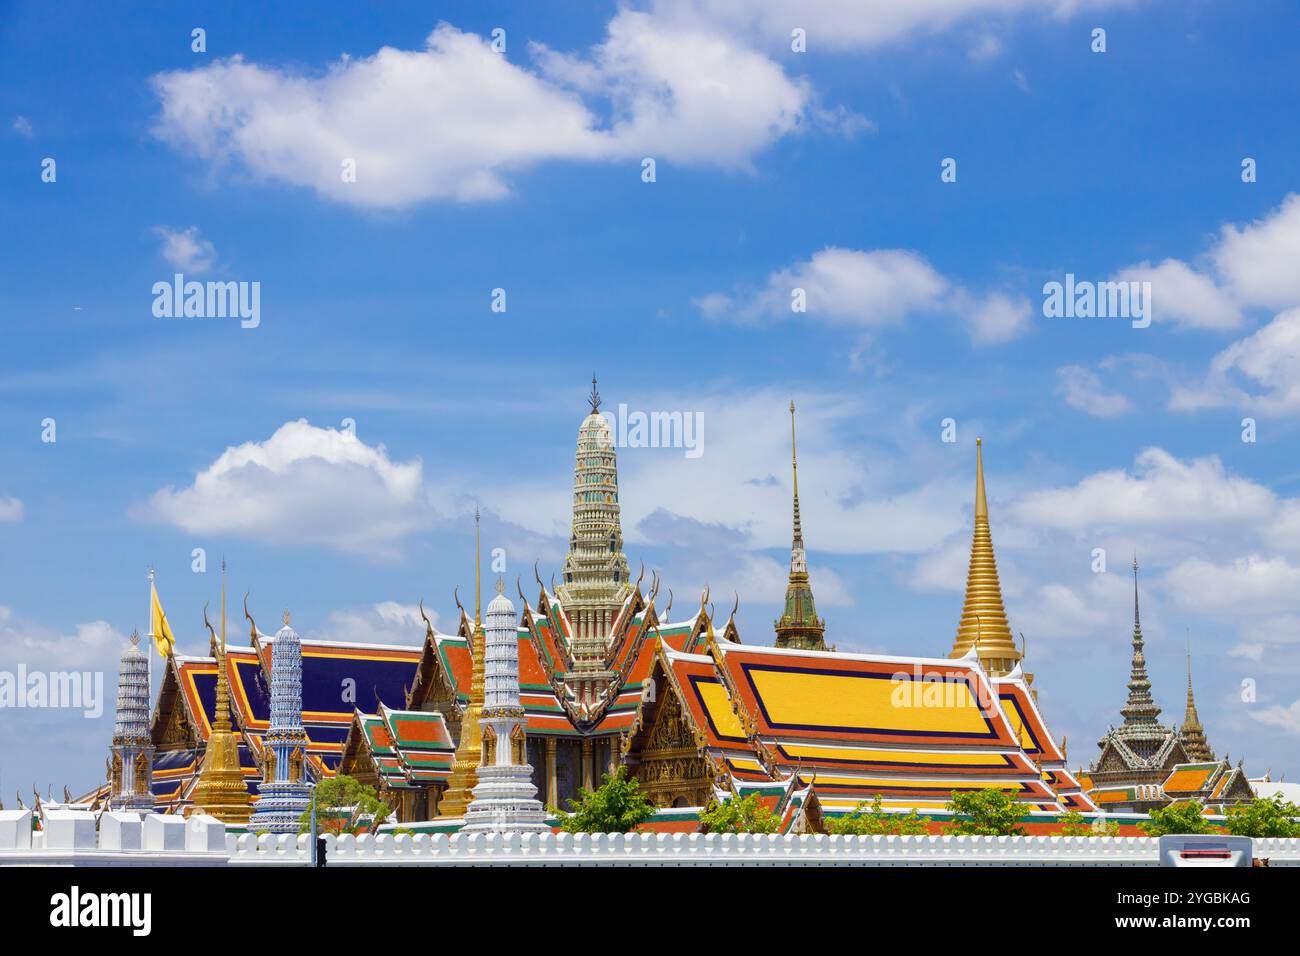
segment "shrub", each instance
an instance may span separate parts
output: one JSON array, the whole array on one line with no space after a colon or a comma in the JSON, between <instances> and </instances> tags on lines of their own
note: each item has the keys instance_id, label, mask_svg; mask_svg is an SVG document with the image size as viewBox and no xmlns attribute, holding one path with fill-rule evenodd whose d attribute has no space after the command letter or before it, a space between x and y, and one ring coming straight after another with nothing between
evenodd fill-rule
<instances>
[{"instance_id":1,"label":"shrub","mask_svg":"<svg viewBox=\"0 0 1300 956\"><path fill-rule=\"evenodd\" d=\"M391 813L391 809L379 799L375 790L346 775L337 775L319 782L315 787L317 824L319 832L340 834L347 833L363 833L383 822ZM310 833L311 806L300 815L299 833Z\"/></svg>"},{"instance_id":2,"label":"shrub","mask_svg":"<svg viewBox=\"0 0 1300 956\"><path fill-rule=\"evenodd\" d=\"M945 832L956 835L982 835L993 836L1024 835L1026 831L1018 824L1021 814L1021 809L1008 793L998 788L980 791L955 793L947 806L952 813L964 818L953 821Z\"/></svg>"},{"instance_id":3,"label":"shrub","mask_svg":"<svg viewBox=\"0 0 1300 956\"><path fill-rule=\"evenodd\" d=\"M1149 813L1150 821L1138 825L1146 835L1156 837L1172 834L1201 834L1222 832L1221 828L1210 824L1204 817L1202 804L1196 801L1185 801L1154 809Z\"/></svg>"},{"instance_id":4,"label":"shrub","mask_svg":"<svg viewBox=\"0 0 1300 956\"><path fill-rule=\"evenodd\" d=\"M1300 806L1277 797L1257 798L1247 805L1229 808L1227 812L1227 829L1230 834L1257 838L1268 837L1300 837Z\"/></svg>"},{"instance_id":5,"label":"shrub","mask_svg":"<svg viewBox=\"0 0 1300 956\"><path fill-rule=\"evenodd\" d=\"M882 807L881 798L876 795L869 810L865 803L859 803L849 814L836 818L828 818L826 825L828 833L846 835L923 835L927 833L925 822L914 809L905 814L887 812Z\"/></svg>"},{"instance_id":6,"label":"shrub","mask_svg":"<svg viewBox=\"0 0 1300 956\"><path fill-rule=\"evenodd\" d=\"M742 799L732 798L723 802L712 798L701 816L701 833L759 833L768 834L777 832L780 820L771 810L760 802L756 794L750 794Z\"/></svg>"},{"instance_id":7,"label":"shrub","mask_svg":"<svg viewBox=\"0 0 1300 956\"><path fill-rule=\"evenodd\" d=\"M620 767L613 776L606 774L601 785L595 790L581 789L577 800L569 800L569 814L561 819L560 827L564 832L578 833L630 832L652 815L654 807L640 791L638 780L627 776L625 768Z\"/></svg>"}]
</instances>

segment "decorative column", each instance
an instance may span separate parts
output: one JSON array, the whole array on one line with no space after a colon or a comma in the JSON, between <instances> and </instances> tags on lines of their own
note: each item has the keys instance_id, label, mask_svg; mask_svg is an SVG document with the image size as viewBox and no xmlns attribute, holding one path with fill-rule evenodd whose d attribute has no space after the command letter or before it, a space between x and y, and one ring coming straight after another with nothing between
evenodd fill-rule
<instances>
[{"instance_id":1,"label":"decorative column","mask_svg":"<svg viewBox=\"0 0 1300 956\"><path fill-rule=\"evenodd\" d=\"M286 609L283 620L283 626L275 636L272 647L270 725L264 737L263 782L259 789L260 797L250 824L251 830L275 833L298 833L300 815L310 805L311 795L305 773L306 753L308 741L302 721L302 661L300 637L289 625L290 615Z\"/></svg>"},{"instance_id":2,"label":"decorative column","mask_svg":"<svg viewBox=\"0 0 1300 956\"><path fill-rule=\"evenodd\" d=\"M140 648L138 632L133 632L130 645L121 654L115 722L110 761L111 805L114 809L152 811L155 805L151 785L153 747L149 727L149 699L148 658Z\"/></svg>"},{"instance_id":3,"label":"decorative column","mask_svg":"<svg viewBox=\"0 0 1300 956\"><path fill-rule=\"evenodd\" d=\"M593 780L593 745L590 737L583 737L581 745L581 757L583 786L589 790L594 789Z\"/></svg>"},{"instance_id":4,"label":"decorative column","mask_svg":"<svg viewBox=\"0 0 1300 956\"><path fill-rule=\"evenodd\" d=\"M526 762L525 734L526 718L520 702L517 620L514 606L504 594L504 584L498 580L497 595L487 607L484 656L484 703L481 721L482 758L477 771L477 783L473 790L473 798L466 811L463 832L548 832L543 805L536 799L537 787L531 782L532 768Z\"/></svg>"},{"instance_id":5,"label":"decorative column","mask_svg":"<svg viewBox=\"0 0 1300 956\"><path fill-rule=\"evenodd\" d=\"M547 786L547 804L552 807L558 807L558 798L556 741L555 737L545 737Z\"/></svg>"}]
</instances>

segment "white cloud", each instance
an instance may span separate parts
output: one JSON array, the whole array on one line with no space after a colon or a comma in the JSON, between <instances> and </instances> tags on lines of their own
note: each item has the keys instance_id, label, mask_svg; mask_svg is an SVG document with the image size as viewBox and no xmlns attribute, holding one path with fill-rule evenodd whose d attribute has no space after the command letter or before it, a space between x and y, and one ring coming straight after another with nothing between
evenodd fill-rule
<instances>
[{"instance_id":1,"label":"white cloud","mask_svg":"<svg viewBox=\"0 0 1300 956\"><path fill-rule=\"evenodd\" d=\"M1251 717L1262 724L1279 727L1293 735L1300 736L1300 699L1296 699L1290 706L1275 705L1261 710L1253 710L1249 711Z\"/></svg>"},{"instance_id":2,"label":"white cloud","mask_svg":"<svg viewBox=\"0 0 1300 956\"><path fill-rule=\"evenodd\" d=\"M0 496L0 522L17 522L22 520L24 515L24 506L21 500L10 496Z\"/></svg>"},{"instance_id":3,"label":"white cloud","mask_svg":"<svg viewBox=\"0 0 1300 956\"><path fill-rule=\"evenodd\" d=\"M25 138L31 138L34 134L33 128L29 119L22 115L17 115L12 124L12 129L17 133Z\"/></svg>"},{"instance_id":4,"label":"white cloud","mask_svg":"<svg viewBox=\"0 0 1300 956\"><path fill-rule=\"evenodd\" d=\"M9 668L20 663L33 670L91 670L112 671L105 683L112 683L116 676L116 658L126 647L127 637L106 621L97 620L79 624L69 633L17 617L9 607L0 606L0 662Z\"/></svg>"},{"instance_id":5,"label":"white cloud","mask_svg":"<svg viewBox=\"0 0 1300 956\"><path fill-rule=\"evenodd\" d=\"M1028 492L1010 510L1016 520L1032 526L1076 531L1111 528L1180 528L1262 523L1277 514L1278 500L1272 491L1245 478L1228 474L1218 456L1181 460L1162 449L1152 447L1138 453L1133 471L1117 469L1095 473L1068 487Z\"/></svg>"},{"instance_id":6,"label":"white cloud","mask_svg":"<svg viewBox=\"0 0 1300 956\"><path fill-rule=\"evenodd\" d=\"M385 601L362 607L332 611L323 624L311 632L310 637L320 640L369 643L418 645L424 639L425 627L418 604L404 604L393 601ZM426 607L425 613L435 628L439 621L438 612Z\"/></svg>"},{"instance_id":7,"label":"white cloud","mask_svg":"<svg viewBox=\"0 0 1300 956\"><path fill-rule=\"evenodd\" d=\"M1294 607L1297 595L1300 591L1300 567L1293 566L1284 557L1265 557L1253 554L1222 565L1198 557L1185 560L1170 570L1164 581L1180 604L1199 612L1224 615L1238 613L1253 616Z\"/></svg>"},{"instance_id":8,"label":"white cloud","mask_svg":"<svg viewBox=\"0 0 1300 956\"><path fill-rule=\"evenodd\" d=\"M1300 410L1300 308L1294 308L1277 315L1267 324L1250 335L1234 343L1213 357L1205 380L1176 387L1171 394L1170 405L1178 411L1225 405L1247 406L1262 412L1285 413Z\"/></svg>"},{"instance_id":9,"label":"white cloud","mask_svg":"<svg viewBox=\"0 0 1300 956\"><path fill-rule=\"evenodd\" d=\"M182 230L176 230L166 226L154 226L153 232L161 238L159 255L175 269L188 273L201 274L209 270L215 262L216 254L214 245L209 241L200 237L198 227L192 226Z\"/></svg>"},{"instance_id":10,"label":"white cloud","mask_svg":"<svg viewBox=\"0 0 1300 956\"><path fill-rule=\"evenodd\" d=\"M791 29L798 27L807 30L809 50L852 51L871 50L910 38L938 33L965 22L1030 14L1052 14L1064 18L1079 9L1100 9L1117 5L1127 0L1004 0L782 0L660 0L655 5L655 13L747 32L767 46L789 46Z\"/></svg>"},{"instance_id":11,"label":"white cloud","mask_svg":"<svg viewBox=\"0 0 1300 956\"><path fill-rule=\"evenodd\" d=\"M1279 208L1266 217L1243 227L1228 224L1222 228L1220 241L1210 254L1216 267L1237 299L1244 304L1280 309L1300 305L1300 194L1288 194Z\"/></svg>"},{"instance_id":12,"label":"white cloud","mask_svg":"<svg viewBox=\"0 0 1300 956\"><path fill-rule=\"evenodd\" d=\"M398 207L433 199L472 201L497 199L509 193L508 174L551 160L627 161L649 156L672 162L746 169L755 153L824 112L813 108L813 95L805 81L788 79L779 65L721 33L624 9L610 21L606 38L585 55L557 53L537 44L530 47L542 69L534 73L494 51L486 40L442 22L428 37L423 50L408 51L385 46L369 57L343 58L317 74L249 63L237 56L191 70L160 73L152 81L163 106L154 133L177 148L221 165L236 159L258 177L307 187L332 200L366 207ZM355 160L355 182L344 182L343 161Z\"/></svg>"},{"instance_id":13,"label":"white cloud","mask_svg":"<svg viewBox=\"0 0 1300 956\"><path fill-rule=\"evenodd\" d=\"M1108 418L1116 417L1132 411L1133 403L1123 394L1106 391L1098 375L1090 369L1077 365L1071 365L1057 369L1057 391L1068 405L1095 417Z\"/></svg>"},{"instance_id":14,"label":"white cloud","mask_svg":"<svg viewBox=\"0 0 1300 956\"><path fill-rule=\"evenodd\" d=\"M1240 310L1229 295L1217 286L1212 278L1195 271L1184 262L1170 258L1154 266L1145 261L1122 270L1113 278L1118 282L1151 282L1150 316L1154 322L1168 322L1187 328L1222 331L1239 327L1243 320Z\"/></svg>"},{"instance_id":15,"label":"white cloud","mask_svg":"<svg viewBox=\"0 0 1300 956\"><path fill-rule=\"evenodd\" d=\"M1026 300L1013 300L998 292L981 297L958 286L939 274L922 254L907 249L853 250L831 246L814 254L811 258L773 272L759 291L732 296L715 291L696 298L694 303L706 317L748 323L794 317L870 332L901 323L914 314L940 312L960 315L974 344L1004 342L1028 329L1030 309ZM806 313L792 311L796 290L803 290Z\"/></svg>"},{"instance_id":16,"label":"white cloud","mask_svg":"<svg viewBox=\"0 0 1300 956\"><path fill-rule=\"evenodd\" d=\"M165 522L195 534L227 534L287 545L319 545L378 558L393 557L404 537L429 527L435 517L419 459L394 463L383 446L369 446L349 432L311 426L305 419L286 423L264 442L249 442L227 449L185 489L163 488L133 511L138 518Z\"/></svg>"}]
</instances>

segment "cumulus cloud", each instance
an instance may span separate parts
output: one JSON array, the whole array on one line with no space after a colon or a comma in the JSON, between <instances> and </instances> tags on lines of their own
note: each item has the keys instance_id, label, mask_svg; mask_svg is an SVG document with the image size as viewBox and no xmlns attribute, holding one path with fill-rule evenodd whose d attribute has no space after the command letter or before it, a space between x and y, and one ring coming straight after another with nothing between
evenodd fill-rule
<instances>
[{"instance_id":1,"label":"cumulus cloud","mask_svg":"<svg viewBox=\"0 0 1300 956\"><path fill-rule=\"evenodd\" d=\"M1181 604L1196 611L1217 614L1245 612L1253 616L1294 607L1296 594L1300 592L1300 567L1294 566L1283 557L1268 557L1252 554L1225 564L1216 563L1199 557L1185 560L1170 570L1164 579L1171 592Z\"/></svg>"},{"instance_id":2,"label":"cumulus cloud","mask_svg":"<svg viewBox=\"0 0 1300 956\"><path fill-rule=\"evenodd\" d=\"M509 174L548 161L627 161L649 156L677 163L746 169L753 155L818 115L807 83L787 77L780 65L726 36L688 23L669 23L640 11L622 10L611 19L605 39L583 54L564 54L534 43L530 48L541 69L530 70L514 63L480 37L440 23L419 51L384 47L369 57L345 58L316 73L256 64L236 56L193 69L159 73L152 81L162 109L153 132L176 148L219 165L237 161L257 177L309 188L332 200L366 207L399 207L427 200L479 201L497 199L509 193ZM344 162L354 163L354 182L344 175Z\"/></svg>"},{"instance_id":3,"label":"cumulus cloud","mask_svg":"<svg viewBox=\"0 0 1300 956\"><path fill-rule=\"evenodd\" d=\"M809 49L843 52L870 50L915 37L932 35L964 23L996 17L1051 14L1063 18L1081 9L1102 9L1127 0L982 0L910 0L904 4L893 0L766 0L760 4L749 0L658 0L654 7L659 15L741 31L767 46L789 45L792 27L807 30Z\"/></svg>"},{"instance_id":4,"label":"cumulus cloud","mask_svg":"<svg viewBox=\"0 0 1300 956\"><path fill-rule=\"evenodd\" d=\"M1278 309L1300 305L1300 213L1300 193L1287 196L1280 207L1269 215L1246 226L1224 225L1218 243L1211 253L1215 266L1239 302Z\"/></svg>"},{"instance_id":5,"label":"cumulus cloud","mask_svg":"<svg viewBox=\"0 0 1300 956\"><path fill-rule=\"evenodd\" d=\"M1268 323L1250 335L1233 343L1212 358L1206 378L1174 387L1169 404L1177 411L1228 405L1248 406L1262 412L1289 413L1300 410L1300 308L1292 308L1277 315Z\"/></svg>"},{"instance_id":6,"label":"cumulus cloud","mask_svg":"<svg viewBox=\"0 0 1300 956\"><path fill-rule=\"evenodd\" d=\"M1155 446L1138 453L1133 470L1116 469L1095 473L1068 487L1040 490L1028 493L1012 506L1012 514L1018 521L1040 527L1078 531L1083 529L1177 527L1257 523L1275 516L1280 505L1274 492L1245 478L1228 473L1217 456L1183 460Z\"/></svg>"},{"instance_id":7,"label":"cumulus cloud","mask_svg":"<svg viewBox=\"0 0 1300 956\"><path fill-rule=\"evenodd\" d=\"M414 645L421 644L425 634L425 627L418 604L405 604L394 601L384 601L365 606L332 611L323 624L312 630L312 638L329 641ZM439 621L437 612L427 607L424 612L436 628Z\"/></svg>"},{"instance_id":8,"label":"cumulus cloud","mask_svg":"<svg viewBox=\"0 0 1300 956\"><path fill-rule=\"evenodd\" d=\"M379 558L395 556L404 537L427 528L435 518L420 459L395 463L382 445L369 446L350 432L312 426L305 419L286 423L264 442L249 442L228 448L185 488L165 487L133 510L137 517L168 523L194 534L226 534L287 545L318 545Z\"/></svg>"},{"instance_id":9,"label":"cumulus cloud","mask_svg":"<svg viewBox=\"0 0 1300 956\"><path fill-rule=\"evenodd\" d=\"M1260 723L1278 727L1295 736L1300 736L1300 698L1288 706L1277 705L1257 710L1249 711L1251 717Z\"/></svg>"},{"instance_id":10,"label":"cumulus cloud","mask_svg":"<svg viewBox=\"0 0 1300 956\"><path fill-rule=\"evenodd\" d=\"M153 232L161 239L159 255L174 268L183 272L200 274L209 270L215 262L216 254L214 245L209 241L200 237L198 227L193 226L180 230L161 225L154 227Z\"/></svg>"},{"instance_id":11,"label":"cumulus cloud","mask_svg":"<svg viewBox=\"0 0 1300 956\"><path fill-rule=\"evenodd\" d=\"M857 250L828 246L808 259L773 272L759 290L733 295L715 291L698 297L693 303L707 318L745 323L801 317L868 333L899 324L915 314L944 313L959 315L975 345L1005 342L1027 330L1031 311L1027 300L1014 300L1000 293L981 295L968 291L944 277L919 252L903 249Z\"/></svg>"},{"instance_id":12,"label":"cumulus cloud","mask_svg":"<svg viewBox=\"0 0 1300 956\"><path fill-rule=\"evenodd\" d=\"M1068 405L1095 417L1106 418L1116 417L1132 411L1133 403L1123 394L1107 391L1096 372L1083 366L1071 365L1057 369L1057 391Z\"/></svg>"},{"instance_id":13,"label":"cumulus cloud","mask_svg":"<svg viewBox=\"0 0 1300 956\"><path fill-rule=\"evenodd\" d=\"M105 621L99 620L78 624L69 632L19 618L9 607L0 606L0 663L8 668L21 663L34 670L110 670L114 679L116 674L116 658L126 646L127 636Z\"/></svg>"},{"instance_id":14,"label":"cumulus cloud","mask_svg":"<svg viewBox=\"0 0 1300 956\"><path fill-rule=\"evenodd\" d=\"M7 496L0 496L0 522L17 522L22 520L24 515L24 506L22 501L15 497Z\"/></svg>"},{"instance_id":15,"label":"cumulus cloud","mask_svg":"<svg viewBox=\"0 0 1300 956\"><path fill-rule=\"evenodd\" d=\"M1196 271L1182 261L1170 258L1155 265L1145 261L1122 270L1113 278L1118 282L1151 282L1150 314L1153 321L1171 323L1179 327L1221 331L1239 327L1243 320L1241 312L1231 296L1217 286L1212 278Z\"/></svg>"}]
</instances>

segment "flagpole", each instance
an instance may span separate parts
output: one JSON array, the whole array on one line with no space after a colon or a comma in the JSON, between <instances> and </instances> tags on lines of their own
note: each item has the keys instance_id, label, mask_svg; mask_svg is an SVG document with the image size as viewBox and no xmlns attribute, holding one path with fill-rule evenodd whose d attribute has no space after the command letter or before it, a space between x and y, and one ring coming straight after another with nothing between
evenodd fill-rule
<instances>
[{"instance_id":1,"label":"flagpole","mask_svg":"<svg viewBox=\"0 0 1300 956\"><path fill-rule=\"evenodd\" d=\"M151 565L148 575L150 586L150 599L148 613L148 624L150 648L149 659L148 685L151 717L153 704L152 691L153 680L154 654L157 650L153 630L153 600L155 572Z\"/></svg>"}]
</instances>

